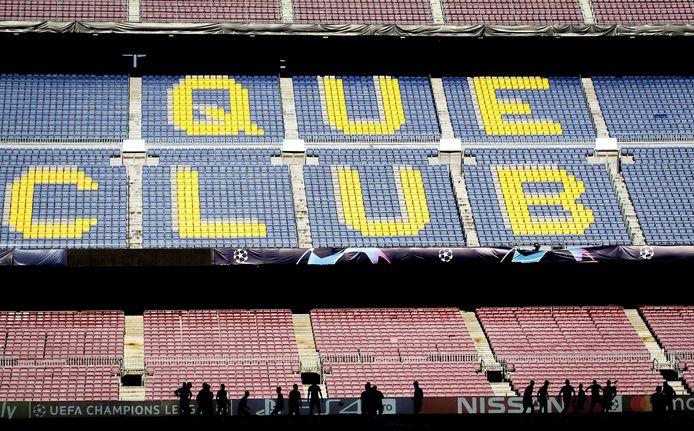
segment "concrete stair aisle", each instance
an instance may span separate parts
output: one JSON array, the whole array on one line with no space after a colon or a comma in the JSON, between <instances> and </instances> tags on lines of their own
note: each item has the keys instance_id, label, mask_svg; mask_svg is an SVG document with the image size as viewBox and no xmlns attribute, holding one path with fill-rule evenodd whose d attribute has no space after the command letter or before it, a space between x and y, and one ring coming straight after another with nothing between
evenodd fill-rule
<instances>
[{"instance_id":1,"label":"concrete stair aisle","mask_svg":"<svg viewBox=\"0 0 694 431\"><path fill-rule=\"evenodd\" d=\"M434 24L444 24L444 17L443 8L441 0L430 0L430 5L432 16L432 20Z\"/></svg>"},{"instance_id":2,"label":"concrete stair aisle","mask_svg":"<svg viewBox=\"0 0 694 431\"><path fill-rule=\"evenodd\" d=\"M676 394L680 396L690 395L690 393L686 387L684 386L684 382L679 380L668 380L668 384L674 389Z\"/></svg>"},{"instance_id":3,"label":"concrete stair aisle","mask_svg":"<svg viewBox=\"0 0 694 431\"><path fill-rule=\"evenodd\" d=\"M293 84L292 78L280 78L280 94L282 102L284 127L285 131L285 139L290 140L299 139L298 126L295 103Z\"/></svg>"},{"instance_id":4,"label":"concrete stair aisle","mask_svg":"<svg viewBox=\"0 0 694 431\"><path fill-rule=\"evenodd\" d=\"M635 207L623 176L619 169L619 156L615 154L607 157L607 167L609 171L612 184L619 200L619 208L621 209L625 224L629 233L629 237L633 245L646 245L646 238L641 228L641 224L637 215Z\"/></svg>"},{"instance_id":5,"label":"concrete stair aisle","mask_svg":"<svg viewBox=\"0 0 694 431\"><path fill-rule=\"evenodd\" d=\"M298 163L293 163L289 164L291 184L297 229L298 241L299 248L312 248L313 246L310 224L309 213L306 194L304 176L304 168L303 161L304 153L300 153L298 157L302 160Z\"/></svg>"},{"instance_id":6,"label":"concrete stair aisle","mask_svg":"<svg viewBox=\"0 0 694 431\"><path fill-rule=\"evenodd\" d=\"M637 309L624 309L626 316L649 352L652 359L657 361L663 364L668 362L663 350L654 337Z\"/></svg>"},{"instance_id":7,"label":"concrete stair aisle","mask_svg":"<svg viewBox=\"0 0 694 431\"><path fill-rule=\"evenodd\" d=\"M460 314L463 320L477 352L484 363L484 369L492 371L500 371L504 368L496 360L483 330L475 313L460 310ZM495 395L498 396L514 396L518 395L513 390L508 382L490 382Z\"/></svg>"},{"instance_id":8,"label":"concrete stair aisle","mask_svg":"<svg viewBox=\"0 0 694 431\"><path fill-rule=\"evenodd\" d=\"M142 181L142 170L147 161L146 153L123 153L122 159L126 169L127 180L128 218L128 248L139 249L143 248L143 207L142 192L143 188Z\"/></svg>"},{"instance_id":9,"label":"concrete stair aisle","mask_svg":"<svg viewBox=\"0 0 694 431\"><path fill-rule=\"evenodd\" d=\"M582 78L581 82L584 92L585 97L592 115L593 123L596 129L597 137L600 138L609 138L609 133L597 95L592 78Z\"/></svg>"},{"instance_id":10,"label":"concrete stair aisle","mask_svg":"<svg viewBox=\"0 0 694 431\"><path fill-rule=\"evenodd\" d=\"M495 396L508 396L506 397L515 396L519 396L512 388L510 382L502 381L504 382L490 382L493 391Z\"/></svg>"},{"instance_id":11,"label":"concrete stair aisle","mask_svg":"<svg viewBox=\"0 0 694 431\"><path fill-rule=\"evenodd\" d=\"M145 366L144 351L144 317L140 315L138 316L125 316L124 356L122 375L139 376L144 379ZM119 400L126 401L143 401L145 398L145 388L144 384L137 386L124 386L122 380L119 389Z\"/></svg>"},{"instance_id":12,"label":"concrete stair aisle","mask_svg":"<svg viewBox=\"0 0 694 431\"><path fill-rule=\"evenodd\" d=\"M311 372L320 374L322 377L322 368L319 357L315 344L312 326L311 319L309 314L292 314L293 326L301 364L301 372ZM327 388L324 383L319 384L324 398L328 396ZM309 385L303 385L303 394L304 398L308 392Z\"/></svg>"},{"instance_id":13,"label":"concrete stair aisle","mask_svg":"<svg viewBox=\"0 0 694 431\"><path fill-rule=\"evenodd\" d=\"M140 22L140 0L128 0L128 22Z\"/></svg>"},{"instance_id":14,"label":"concrete stair aisle","mask_svg":"<svg viewBox=\"0 0 694 431\"><path fill-rule=\"evenodd\" d=\"M430 83L438 116L441 133L441 138L442 140L455 138L450 115L448 108L447 100L443 83L441 78L431 78Z\"/></svg>"},{"instance_id":15,"label":"concrete stair aisle","mask_svg":"<svg viewBox=\"0 0 694 431\"><path fill-rule=\"evenodd\" d=\"M142 78L138 77L129 77L129 139L141 139L142 135L141 131L142 127Z\"/></svg>"},{"instance_id":16,"label":"concrete stair aisle","mask_svg":"<svg viewBox=\"0 0 694 431\"><path fill-rule=\"evenodd\" d=\"M585 24L588 25L596 24L596 20L591 0L579 0L579 5Z\"/></svg>"},{"instance_id":17,"label":"concrete stair aisle","mask_svg":"<svg viewBox=\"0 0 694 431\"><path fill-rule=\"evenodd\" d=\"M455 195L464 231L467 247L480 247L479 237L477 233L471 206L462 167L463 156L461 152L443 152L439 154L439 163L444 164L448 166Z\"/></svg>"},{"instance_id":18,"label":"concrete stair aisle","mask_svg":"<svg viewBox=\"0 0 694 431\"><path fill-rule=\"evenodd\" d=\"M281 0L281 15L283 23L294 23L294 19L293 0Z\"/></svg>"},{"instance_id":19,"label":"concrete stair aisle","mask_svg":"<svg viewBox=\"0 0 694 431\"><path fill-rule=\"evenodd\" d=\"M145 390L145 386L123 386L121 383L119 390L119 401L145 401L145 397L146 395Z\"/></svg>"}]
</instances>

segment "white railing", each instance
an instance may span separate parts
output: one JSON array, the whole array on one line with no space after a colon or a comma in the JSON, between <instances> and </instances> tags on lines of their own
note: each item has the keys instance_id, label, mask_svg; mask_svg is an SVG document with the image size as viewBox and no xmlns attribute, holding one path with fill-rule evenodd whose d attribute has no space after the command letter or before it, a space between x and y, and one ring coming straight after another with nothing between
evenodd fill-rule
<instances>
[{"instance_id":1,"label":"white railing","mask_svg":"<svg viewBox=\"0 0 694 431\"><path fill-rule=\"evenodd\" d=\"M39 359L31 360L8 357L0 357L0 367L76 367L103 366L114 366L121 367L123 361L123 357L109 356L78 356L64 359Z\"/></svg>"}]
</instances>

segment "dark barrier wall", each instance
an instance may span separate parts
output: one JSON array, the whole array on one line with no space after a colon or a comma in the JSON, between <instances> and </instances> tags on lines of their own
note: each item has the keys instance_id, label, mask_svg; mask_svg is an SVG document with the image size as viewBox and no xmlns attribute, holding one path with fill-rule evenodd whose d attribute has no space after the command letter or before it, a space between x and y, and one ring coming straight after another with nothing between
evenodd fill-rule
<instances>
[{"instance_id":1,"label":"dark barrier wall","mask_svg":"<svg viewBox=\"0 0 694 431\"><path fill-rule=\"evenodd\" d=\"M131 73L152 74L328 74L347 75L353 74L430 75L531 75L544 76L567 75L694 75L694 64L690 58L694 38L677 36L615 37L576 36L561 38L548 37L490 38L359 36L295 36L169 35L81 34L24 34L0 33L3 59L0 63L0 73L86 73L109 74ZM132 67L132 57L123 57L124 54L144 54L135 71Z\"/></svg>"},{"instance_id":2,"label":"dark barrier wall","mask_svg":"<svg viewBox=\"0 0 694 431\"><path fill-rule=\"evenodd\" d=\"M522 264L501 265L497 263L472 262L458 265L433 264L314 266L279 265L252 266L162 267L0 267L2 284L0 310L121 309L129 313L138 313L145 309L246 308L291 308L297 313L320 307L456 306L469 310L479 306L581 305L601 305L618 304L629 307L645 304L665 304L692 303L694 296L691 286L691 262L636 261L628 262Z\"/></svg>"},{"instance_id":3,"label":"dark barrier wall","mask_svg":"<svg viewBox=\"0 0 694 431\"><path fill-rule=\"evenodd\" d=\"M207 249L147 249L137 250L133 249L125 250L74 249L68 250L67 265L77 267L122 266L211 266L211 251Z\"/></svg>"}]
</instances>

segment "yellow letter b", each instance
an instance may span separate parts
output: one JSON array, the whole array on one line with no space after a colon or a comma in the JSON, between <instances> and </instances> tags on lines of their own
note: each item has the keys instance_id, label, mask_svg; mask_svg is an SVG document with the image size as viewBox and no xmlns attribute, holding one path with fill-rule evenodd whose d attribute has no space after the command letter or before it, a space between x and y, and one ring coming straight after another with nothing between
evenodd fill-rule
<instances>
[{"instance_id":1,"label":"yellow letter b","mask_svg":"<svg viewBox=\"0 0 694 431\"><path fill-rule=\"evenodd\" d=\"M595 220L593 212L577 201L585 191L584 183L576 178L565 170L553 167L519 166L499 166L492 167L494 178L497 182L501 208L507 217L505 221L506 226L512 229L514 235L583 235L585 231ZM551 206L560 207L571 215L563 216L532 216L530 210L530 206ZM556 192L537 192L529 193L524 190L524 185L534 183L556 183L561 184L563 190Z\"/></svg>"}]
</instances>

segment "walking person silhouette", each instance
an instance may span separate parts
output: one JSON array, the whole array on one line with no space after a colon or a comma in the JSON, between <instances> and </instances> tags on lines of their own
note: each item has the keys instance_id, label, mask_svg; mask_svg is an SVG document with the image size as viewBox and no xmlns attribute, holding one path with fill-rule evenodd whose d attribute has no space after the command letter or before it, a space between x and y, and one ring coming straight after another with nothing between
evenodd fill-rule
<instances>
[{"instance_id":1,"label":"walking person silhouette","mask_svg":"<svg viewBox=\"0 0 694 431\"><path fill-rule=\"evenodd\" d=\"M284 396L283 396L281 387L278 386L276 389L277 397L274 409L271 413L272 417L279 414L283 411L284 407Z\"/></svg>"},{"instance_id":2,"label":"walking person silhouette","mask_svg":"<svg viewBox=\"0 0 694 431\"><path fill-rule=\"evenodd\" d=\"M243 397L241 399L238 406L237 411L237 415L240 416L249 416L251 415L250 411L248 407L248 398L250 394L251 393L247 390L246 390Z\"/></svg>"},{"instance_id":3,"label":"walking person silhouette","mask_svg":"<svg viewBox=\"0 0 694 431\"><path fill-rule=\"evenodd\" d=\"M539 409L539 413L548 413L548 390L550 383L548 380L545 380L543 386L541 386L537 393L538 399Z\"/></svg>"},{"instance_id":4,"label":"walking person silhouette","mask_svg":"<svg viewBox=\"0 0 694 431\"><path fill-rule=\"evenodd\" d=\"M559 394L562 399L563 404L563 408L561 412L562 414L566 414L570 405L571 405L573 399L575 395L575 391L574 387L570 385L570 381L566 378L565 384L560 390Z\"/></svg>"},{"instance_id":5,"label":"walking person silhouette","mask_svg":"<svg viewBox=\"0 0 694 431\"><path fill-rule=\"evenodd\" d=\"M521 413L526 413L526 409L530 409L530 414L534 413L534 408L533 397L534 387L535 381L530 379L529 385L525 388L523 396L523 412Z\"/></svg>"}]
</instances>

